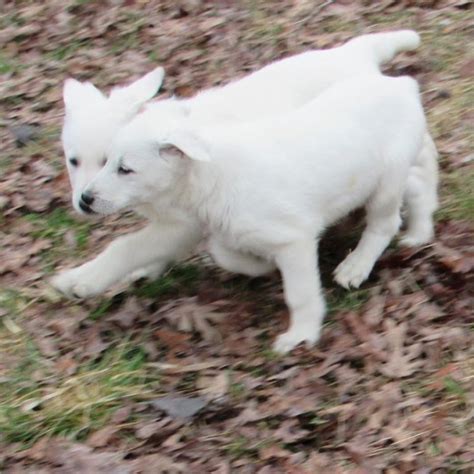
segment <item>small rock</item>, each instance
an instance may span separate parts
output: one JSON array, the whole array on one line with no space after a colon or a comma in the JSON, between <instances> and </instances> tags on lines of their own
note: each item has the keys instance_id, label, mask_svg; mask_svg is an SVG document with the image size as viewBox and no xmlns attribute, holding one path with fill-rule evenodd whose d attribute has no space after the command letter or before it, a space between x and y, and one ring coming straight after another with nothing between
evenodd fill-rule
<instances>
[{"instance_id":1,"label":"small rock","mask_svg":"<svg viewBox=\"0 0 474 474\"><path fill-rule=\"evenodd\" d=\"M189 418L193 416L203 409L209 402L205 399L200 397L166 396L159 399L151 401L151 405L156 409L164 411L167 415L173 418Z\"/></svg>"},{"instance_id":2,"label":"small rock","mask_svg":"<svg viewBox=\"0 0 474 474\"><path fill-rule=\"evenodd\" d=\"M451 92L445 89L440 89L436 94L436 98L442 99L446 99L451 97Z\"/></svg>"},{"instance_id":3,"label":"small rock","mask_svg":"<svg viewBox=\"0 0 474 474\"><path fill-rule=\"evenodd\" d=\"M38 135L39 127L32 125L18 125L12 127L10 129L16 141L16 146L19 148L25 146L29 142L35 139Z\"/></svg>"}]
</instances>

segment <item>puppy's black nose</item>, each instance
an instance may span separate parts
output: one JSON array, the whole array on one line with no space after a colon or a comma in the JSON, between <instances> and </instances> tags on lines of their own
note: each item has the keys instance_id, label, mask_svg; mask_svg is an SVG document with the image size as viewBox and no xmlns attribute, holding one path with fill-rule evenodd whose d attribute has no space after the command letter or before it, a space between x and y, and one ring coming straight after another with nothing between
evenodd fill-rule
<instances>
[{"instance_id":1,"label":"puppy's black nose","mask_svg":"<svg viewBox=\"0 0 474 474\"><path fill-rule=\"evenodd\" d=\"M79 202L79 206L82 211L88 214L91 214L95 212L87 205L81 200Z\"/></svg>"},{"instance_id":2,"label":"puppy's black nose","mask_svg":"<svg viewBox=\"0 0 474 474\"><path fill-rule=\"evenodd\" d=\"M94 197L91 194L87 193L82 193L81 197L81 201L88 206L91 206L94 201Z\"/></svg>"}]
</instances>

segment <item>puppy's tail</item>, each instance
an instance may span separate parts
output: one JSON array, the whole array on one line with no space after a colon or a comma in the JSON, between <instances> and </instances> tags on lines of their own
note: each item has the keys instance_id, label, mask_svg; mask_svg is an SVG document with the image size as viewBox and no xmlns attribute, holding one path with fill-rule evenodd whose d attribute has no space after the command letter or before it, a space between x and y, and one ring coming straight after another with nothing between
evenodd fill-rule
<instances>
[{"instance_id":1,"label":"puppy's tail","mask_svg":"<svg viewBox=\"0 0 474 474\"><path fill-rule=\"evenodd\" d=\"M399 30L399 31L379 33L363 35L348 42L347 44L366 49L374 57L375 61L379 66L393 59L396 54L402 51L410 51L416 49L420 44L420 38L419 34L412 30Z\"/></svg>"}]
</instances>

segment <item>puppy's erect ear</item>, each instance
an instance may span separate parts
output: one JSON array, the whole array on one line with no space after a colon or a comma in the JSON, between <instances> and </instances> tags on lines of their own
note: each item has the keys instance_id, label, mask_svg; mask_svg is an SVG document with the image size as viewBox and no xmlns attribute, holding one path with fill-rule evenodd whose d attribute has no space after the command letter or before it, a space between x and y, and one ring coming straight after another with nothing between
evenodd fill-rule
<instances>
[{"instance_id":1,"label":"puppy's erect ear","mask_svg":"<svg viewBox=\"0 0 474 474\"><path fill-rule=\"evenodd\" d=\"M63 90L63 98L67 111L80 106L86 107L90 102L95 101L95 102L105 100L104 96L92 83L88 82L83 83L71 78L65 79Z\"/></svg>"},{"instance_id":2,"label":"puppy's erect ear","mask_svg":"<svg viewBox=\"0 0 474 474\"><path fill-rule=\"evenodd\" d=\"M168 138L160 146L160 154L171 156L186 157L193 160L205 162L211 161L210 151L202 139L191 132L182 130L172 132Z\"/></svg>"},{"instance_id":3,"label":"puppy's erect ear","mask_svg":"<svg viewBox=\"0 0 474 474\"><path fill-rule=\"evenodd\" d=\"M158 91L163 81L164 75L164 69L161 67L157 67L152 71L129 85L124 87L119 87L112 90L110 94L110 100L125 108L132 113L138 109L142 105L153 97Z\"/></svg>"}]
</instances>

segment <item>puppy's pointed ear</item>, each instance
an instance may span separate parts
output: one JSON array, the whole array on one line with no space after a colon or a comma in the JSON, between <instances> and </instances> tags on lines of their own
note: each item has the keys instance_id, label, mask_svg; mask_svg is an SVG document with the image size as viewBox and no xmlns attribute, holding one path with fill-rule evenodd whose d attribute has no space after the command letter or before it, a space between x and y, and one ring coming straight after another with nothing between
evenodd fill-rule
<instances>
[{"instance_id":1,"label":"puppy's pointed ear","mask_svg":"<svg viewBox=\"0 0 474 474\"><path fill-rule=\"evenodd\" d=\"M161 144L159 149L161 154L166 156L183 157L198 161L205 162L211 161L211 156L208 147L204 141L193 133L189 131L180 130L172 132L165 142Z\"/></svg>"},{"instance_id":2,"label":"puppy's pointed ear","mask_svg":"<svg viewBox=\"0 0 474 474\"><path fill-rule=\"evenodd\" d=\"M85 107L92 101L101 101L105 99L104 95L90 82L83 83L71 78L65 79L63 90L63 98L67 111L80 106Z\"/></svg>"},{"instance_id":3,"label":"puppy's pointed ear","mask_svg":"<svg viewBox=\"0 0 474 474\"><path fill-rule=\"evenodd\" d=\"M117 103L121 106L125 107L132 113L149 100L157 93L163 81L164 75L164 69L161 67L157 67L146 75L127 86L113 89L110 94L110 100Z\"/></svg>"}]
</instances>

